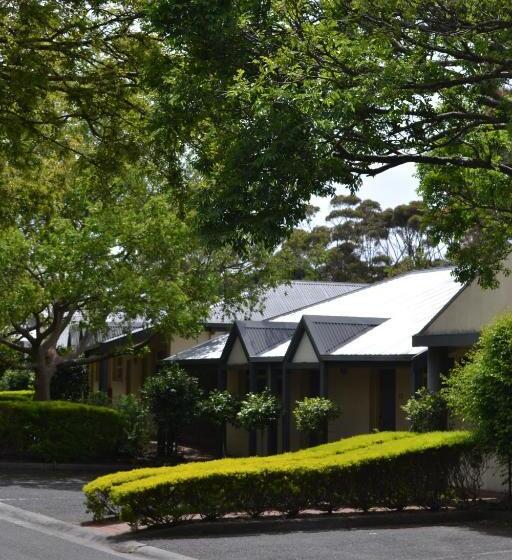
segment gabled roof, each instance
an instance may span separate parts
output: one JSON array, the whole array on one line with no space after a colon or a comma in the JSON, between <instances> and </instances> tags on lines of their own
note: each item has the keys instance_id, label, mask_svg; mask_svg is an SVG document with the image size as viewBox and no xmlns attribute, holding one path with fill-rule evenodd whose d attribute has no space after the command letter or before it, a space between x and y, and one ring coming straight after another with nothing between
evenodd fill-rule
<instances>
[{"instance_id":1,"label":"gabled roof","mask_svg":"<svg viewBox=\"0 0 512 560\"><path fill-rule=\"evenodd\" d=\"M220 360L223 351L226 345L227 340L229 336L228 334L221 335L171 356L163 360L165 362L186 362L188 363L197 361L200 362L204 361L213 362Z\"/></svg>"},{"instance_id":2,"label":"gabled roof","mask_svg":"<svg viewBox=\"0 0 512 560\"><path fill-rule=\"evenodd\" d=\"M232 324L234 320L245 320L260 321L267 320L292 311L297 311L318 303L332 299L365 287L368 284L333 282L305 281L292 281L287 284L282 284L265 292L261 297L259 305L253 310L246 308L238 311L233 314L225 314L221 304L215 306L206 322L207 326L227 326Z\"/></svg>"},{"instance_id":3,"label":"gabled roof","mask_svg":"<svg viewBox=\"0 0 512 560\"><path fill-rule=\"evenodd\" d=\"M291 360L302 338L305 334L308 336L319 359L328 357L333 351L338 349L350 341L367 332L387 319L382 318L338 317L313 316L304 315L301 320L297 328L286 352L286 359Z\"/></svg>"},{"instance_id":4,"label":"gabled roof","mask_svg":"<svg viewBox=\"0 0 512 560\"><path fill-rule=\"evenodd\" d=\"M299 321L304 314L311 314L323 316L388 317L389 319L331 352L332 359L347 361L367 359L408 359L424 351L425 347L413 347L412 338L453 296L463 289L463 285L457 282L453 276L451 268L439 268L412 272L383 281L331 301L313 306L304 311L287 314L270 322L289 321Z\"/></svg>"},{"instance_id":5,"label":"gabled roof","mask_svg":"<svg viewBox=\"0 0 512 560\"><path fill-rule=\"evenodd\" d=\"M288 328L289 332L304 318L303 325L309 329L310 336L323 360L346 362L387 361L408 361L425 351L426 347L414 347L412 337L425 326L440 309L463 289L463 285L457 282L451 274L451 268L439 268L409 273L386 280L298 311L255 324L244 330L244 321L233 329L245 345L244 350L251 361L282 361L287 353L292 336L286 338L284 333ZM283 327L282 340L271 330L259 330L276 328L280 323ZM218 352L215 359L221 358Z\"/></svg>"},{"instance_id":6,"label":"gabled roof","mask_svg":"<svg viewBox=\"0 0 512 560\"><path fill-rule=\"evenodd\" d=\"M239 339L248 361L257 361L265 353L271 349L291 339L297 327L296 323L271 323L263 321L236 321L231 331L224 350L222 354L222 360L227 360L236 340Z\"/></svg>"}]
</instances>

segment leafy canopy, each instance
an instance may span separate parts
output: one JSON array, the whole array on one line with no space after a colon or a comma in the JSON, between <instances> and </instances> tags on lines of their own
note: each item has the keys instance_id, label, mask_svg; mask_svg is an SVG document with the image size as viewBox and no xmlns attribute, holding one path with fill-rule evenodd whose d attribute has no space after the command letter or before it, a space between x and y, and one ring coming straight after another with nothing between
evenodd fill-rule
<instances>
[{"instance_id":1,"label":"leafy canopy","mask_svg":"<svg viewBox=\"0 0 512 560\"><path fill-rule=\"evenodd\" d=\"M439 235L450 247L462 279L479 274L483 284L491 284L510 237L509 191L512 174L510 127L512 108L510 92L512 36L512 22L509 0L344 0L240 1L234 2L195 0L184 2L156 0L150 6L151 22L167 43L168 63L158 69L155 126L171 136L190 154L193 167L207 177L201 197L203 218L208 226L215 222L219 233L242 244L254 239L274 241L305 217L310 196L332 194L337 182L357 190L363 175L373 176L405 163L423 164L431 174L424 187L433 218L446 209ZM475 194L468 187L475 176L481 177ZM500 220L506 223L494 233L491 226Z\"/></svg>"}]
</instances>

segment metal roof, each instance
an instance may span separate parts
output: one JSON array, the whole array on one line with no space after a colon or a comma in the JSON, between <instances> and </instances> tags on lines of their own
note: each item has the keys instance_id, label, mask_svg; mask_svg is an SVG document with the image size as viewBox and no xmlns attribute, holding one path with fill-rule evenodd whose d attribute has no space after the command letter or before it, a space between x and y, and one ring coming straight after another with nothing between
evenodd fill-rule
<instances>
[{"instance_id":1,"label":"metal roof","mask_svg":"<svg viewBox=\"0 0 512 560\"><path fill-rule=\"evenodd\" d=\"M223 334L223 335L216 337L164 359L163 362L199 361L208 360L219 360L224 349L229 336L228 334Z\"/></svg>"},{"instance_id":2,"label":"metal roof","mask_svg":"<svg viewBox=\"0 0 512 560\"><path fill-rule=\"evenodd\" d=\"M272 321L299 321L304 314L311 314L323 316L388 317L389 319L331 352L331 356L337 356L341 360L344 356L352 358L374 356L414 356L424 351L425 347L413 347L412 338L463 286L453 277L451 268L440 268L413 272L398 276L324 303L319 304L302 311L284 315ZM276 352L286 350L285 348L275 348Z\"/></svg>"},{"instance_id":3,"label":"metal roof","mask_svg":"<svg viewBox=\"0 0 512 560\"><path fill-rule=\"evenodd\" d=\"M303 322L314 346L320 356L329 354L355 338L370 330L386 320L378 318L331 317L319 316L310 316L304 315Z\"/></svg>"},{"instance_id":4,"label":"metal roof","mask_svg":"<svg viewBox=\"0 0 512 560\"><path fill-rule=\"evenodd\" d=\"M231 314L224 311L221 304L215 305L206 323L208 325L228 325L237 320L243 320L262 321L305 308L323 301L329 300L365 287L368 284L331 282L301 281L292 281L288 284L282 284L265 292L262 296L259 305L253 310L246 308Z\"/></svg>"},{"instance_id":5,"label":"metal roof","mask_svg":"<svg viewBox=\"0 0 512 560\"><path fill-rule=\"evenodd\" d=\"M240 336L243 346L247 353L249 358L254 358L276 346L292 338L297 326L295 323L271 323L260 321L237 321L233 330L233 337Z\"/></svg>"},{"instance_id":6,"label":"metal roof","mask_svg":"<svg viewBox=\"0 0 512 560\"><path fill-rule=\"evenodd\" d=\"M457 282L448 267L413 272L392 278L318 304L262 322L240 322L246 345L250 354L260 360L282 361L291 343L292 335L285 339L285 330L289 332L304 318L303 322L308 328L319 353L324 359L342 361L366 361L391 359L409 360L426 350L422 347L412 347L412 337L456 294L464 287ZM181 359L219 359L228 340L228 334L213 340L218 341L213 352L208 348L203 349L204 343L173 357ZM278 323L283 324L282 341L277 341L280 335L270 329Z\"/></svg>"}]
</instances>

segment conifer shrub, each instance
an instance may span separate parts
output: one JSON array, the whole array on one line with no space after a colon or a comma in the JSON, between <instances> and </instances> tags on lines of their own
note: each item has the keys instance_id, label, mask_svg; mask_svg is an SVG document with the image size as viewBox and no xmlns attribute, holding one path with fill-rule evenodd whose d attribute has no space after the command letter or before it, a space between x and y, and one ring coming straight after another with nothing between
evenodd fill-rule
<instances>
[{"instance_id":1,"label":"conifer shrub","mask_svg":"<svg viewBox=\"0 0 512 560\"><path fill-rule=\"evenodd\" d=\"M155 525L173 523L197 515L210 519L236 512L257 516L268 509L291 515L310 508L329 510L350 507L366 510L377 507L401 509L410 505L438 508L453 497L449 482L460 464L461 458L474 444L469 432L437 432L422 434L407 432L391 432L359 436L295 452L268 457L229 459L151 469L142 469L100 477L84 487L88 508L97 519L113 514L133 524Z\"/></svg>"}]
</instances>

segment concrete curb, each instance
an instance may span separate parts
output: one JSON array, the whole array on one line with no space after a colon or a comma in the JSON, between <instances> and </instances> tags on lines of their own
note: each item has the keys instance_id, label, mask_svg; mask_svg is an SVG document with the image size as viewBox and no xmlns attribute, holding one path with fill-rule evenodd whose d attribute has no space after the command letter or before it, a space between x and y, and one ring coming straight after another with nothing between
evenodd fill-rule
<instances>
[{"instance_id":1,"label":"concrete curb","mask_svg":"<svg viewBox=\"0 0 512 560\"><path fill-rule=\"evenodd\" d=\"M193 538L213 536L223 536L279 532L309 531L406 526L450 524L493 519L512 521L512 513L489 510L468 510L466 511L447 511L433 512L427 511L407 512L373 513L350 515L335 515L288 519L282 518L275 519L241 520L223 520L211 522L202 521L162 528L145 529L130 534L142 540L152 538ZM127 538L128 533L108 537L109 540L120 542Z\"/></svg>"},{"instance_id":2,"label":"concrete curb","mask_svg":"<svg viewBox=\"0 0 512 560\"><path fill-rule=\"evenodd\" d=\"M62 538L66 540L83 544L92 548L101 548L106 552L111 551L122 555L126 554L129 559L136 560L154 559L161 560L196 560L186 556L156 548L146 544L131 540L125 540L117 543L112 539L97 532L50 517L29 511L0 502L0 519L13 523L36 529L42 532Z\"/></svg>"}]
</instances>

